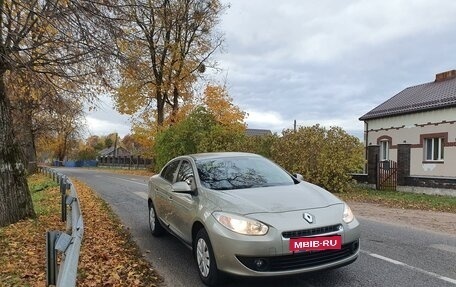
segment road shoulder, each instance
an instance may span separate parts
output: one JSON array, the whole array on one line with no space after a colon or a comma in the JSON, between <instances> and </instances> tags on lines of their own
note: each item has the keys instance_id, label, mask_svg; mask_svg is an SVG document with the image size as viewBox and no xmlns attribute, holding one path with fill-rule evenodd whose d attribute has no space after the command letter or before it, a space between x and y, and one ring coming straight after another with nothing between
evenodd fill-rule
<instances>
[{"instance_id":1,"label":"road shoulder","mask_svg":"<svg viewBox=\"0 0 456 287\"><path fill-rule=\"evenodd\" d=\"M410 227L418 229L453 235L453 237L456 233L456 214L452 213L431 211L407 209L393 208L383 206L380 204L349 201L348 202L354 213L357 217L369 219L375 221Z\"/></svg>"}]
</instances>

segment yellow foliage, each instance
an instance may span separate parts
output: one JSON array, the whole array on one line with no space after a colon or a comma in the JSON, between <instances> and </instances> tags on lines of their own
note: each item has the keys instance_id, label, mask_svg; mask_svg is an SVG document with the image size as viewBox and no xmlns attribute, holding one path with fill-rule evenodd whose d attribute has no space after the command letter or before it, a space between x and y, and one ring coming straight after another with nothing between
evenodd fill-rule
<instances>
[{"instance_id":1,"label":"yellow foliage","mask_svg":"<svg viewBox=\"0 0 456 287\"><path fill-rule=\"evenodd\" d=\"M245 129L245 125L244 121L246 113L237 106L232 103L232 98L228 94L225 87L220 86L216 85L207 85L204 93L203 100L204 104L207 108L214 116L217 122L225 126L230 126L237 127L241 129Z\"/></svg>"}]
</instances>

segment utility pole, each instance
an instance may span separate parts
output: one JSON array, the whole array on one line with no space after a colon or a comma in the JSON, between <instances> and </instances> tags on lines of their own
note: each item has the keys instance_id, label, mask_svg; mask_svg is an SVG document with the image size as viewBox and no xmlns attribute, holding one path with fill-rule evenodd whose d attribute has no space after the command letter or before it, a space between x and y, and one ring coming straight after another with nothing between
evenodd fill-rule
<instances>
[{"instance_id":1,"label":"utility pole","mask_svg":"<svg viewBox=\"0 0 456 287\"><path fill-rule=\"evenodd\" d=\"M117 157L117 146L118 134L116 131L115 135L114 150L114 156Z\"/></svg>"}]
</instances>

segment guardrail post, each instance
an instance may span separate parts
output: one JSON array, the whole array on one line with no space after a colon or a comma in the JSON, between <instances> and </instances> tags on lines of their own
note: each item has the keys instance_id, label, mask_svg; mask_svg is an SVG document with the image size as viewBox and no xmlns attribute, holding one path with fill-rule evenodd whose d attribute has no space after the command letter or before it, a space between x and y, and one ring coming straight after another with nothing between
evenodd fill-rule
<instances>
[{"instance_id":1,"label":"guardrail post","mask_svg":"<svg viewBox=\"0 0 456 287\"><path fill-rule=\"evenodd\" d=\"M72 206L70 205L67 207L70 209L70 213L68 214L66 208L66 222L67 220L66 231L69 234L73 233L72 232L72 225L73 227L72 219L73 221L72 214ZM65 183L65 188L69 195L70 192L71 184L71 183L67 181ZM65 198L67 198L66 195ZM66 205L66 202L65 203Z\"/></svg>"},{"instance_id":2,"label":"guardrail post","mask_svg":"<svg viewBox=\"0 0 456 287\"><path fill-rule=\"evenodd\" d=\"M55 248L55 244L60 234L60 232L56 231L48 231L46 234L46 286L55 285L56 285L58 268L57 270L57 252Z\"/></svg>"},{"instance_id":3,"label":"guardrail post","mask_svg":"<svg viewBox=\"0 0 456 287\"><path fill-rule=\"evenodd\" d=\"M67 218L67 214L66 197L66 188L67 186L66 181L67 180L62 177L59 183L60 184L61 202L61 221L64 222L65 222Z\"/></svg>"}]
</instances>

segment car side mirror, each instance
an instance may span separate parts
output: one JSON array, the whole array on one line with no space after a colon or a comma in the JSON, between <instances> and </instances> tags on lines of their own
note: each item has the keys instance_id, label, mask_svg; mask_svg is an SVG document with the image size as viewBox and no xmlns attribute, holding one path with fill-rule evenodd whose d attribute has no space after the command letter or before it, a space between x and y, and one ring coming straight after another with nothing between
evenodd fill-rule
<instances>
[{"instance_id":1,"label":"car side mirror","mask_svg":"<svg viewBox=\"0 0 456 287\"><path fill-rule=\"evenodd\" d=\"M181 182L177 182L173 184L172 183L172 188L174 192L181 193L192 193L191 186L190 188L189 184L183 181L179 181Z\"/></svg>"},{"instance_id":2,"label":"car side mirror","mask_svg":"<svg viewBox=\"0 0 456 287\"><path fill-rule=\"evenodd\" d=\"M304 181L304 179L303 175L299 174L300 173L296 173L294 174L293 174L295 178L299 181Z\"/></svg>"}]
</instances>

